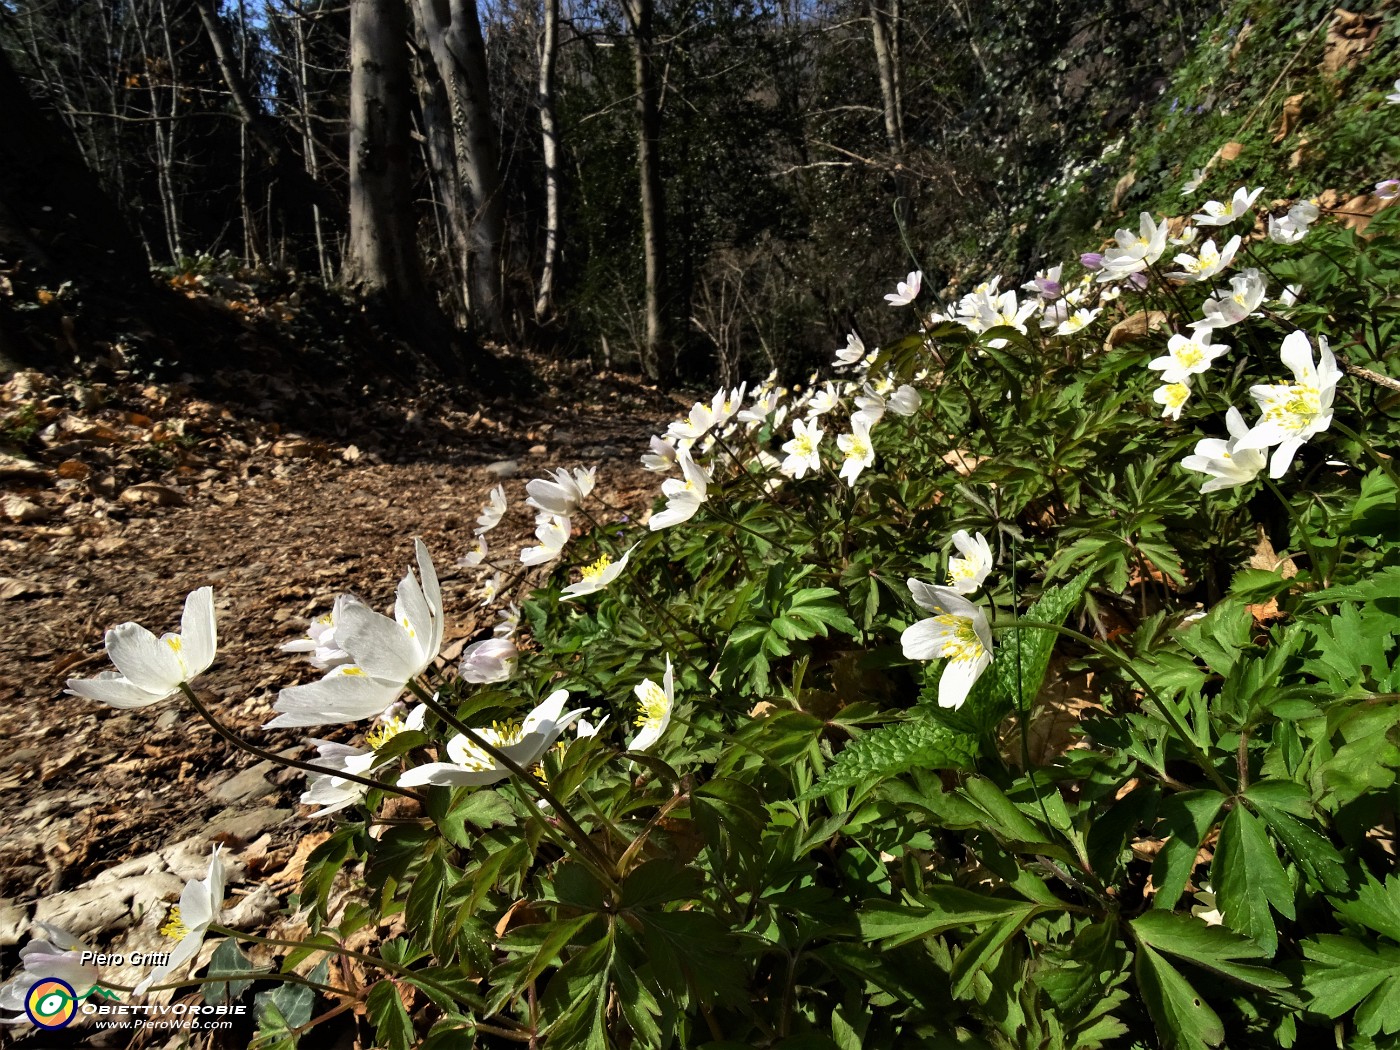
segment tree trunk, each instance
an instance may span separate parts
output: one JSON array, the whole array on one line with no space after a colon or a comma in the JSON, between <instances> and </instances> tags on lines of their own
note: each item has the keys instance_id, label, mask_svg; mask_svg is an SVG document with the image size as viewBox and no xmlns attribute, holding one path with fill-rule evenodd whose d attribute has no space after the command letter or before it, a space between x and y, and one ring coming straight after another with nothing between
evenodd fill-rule
<instances>
[{"instance_id":1,"label":"tree trunk","mask_svg":"<svg viewBox=\"0 0 1400 1050\"><path fill-rule=\"evenodd\" d=\"M423 297L423 284L410 205L408 71L404 9L398 0L351 0L350 199L350 225L346 281L366 296L377 297L391 304L404 304Z\"/></svg>"},{"instance_id":2,"label":"tree trunk","mask_svg":"<svg viewBox=\"0 0 1400 1050\"><path fill-rule=\"evenodd\" d=\"M499 136L492 115L484 41L475 0L414 0L414 6L439 74L446 88L451 114L457 174L467 191L472 209L470 286L473 317L483 330L498 335L503 329L500 295L501 269L500 255L505 223L505 201L500 164Z\"/></svg>"},{"instance_id":3,"label":"tree trunk","mask_svg":"<svg viewBox=\"0 0 1400 1050\"><path fill-rule=\"evenodd\" d=\"M436 68L421 19L417 19L415 29L417 52L414 77L423 121L423 135L428 169L431 175L440 228L444 226L443 248L450 257L450 267L457 293L454 299L461 323L469 324L472 299L470 288L472 219L461 178L458 173L450 104L446 87Z\"/></svg>"},{"instance_id":4,"label":"tree trunk","mask_svg":"<svg viewBox=\"0 0 1400 1050\"><path fill-rule=\"evenodd\" d=\"M559 139L555 107L555 67L558 45L559 0L543 0L544 20L539 59L538 102L540 114L546 193L545 250L534 310L536 321L543 323L552 310L555 269L557 260L560 228Z\"/></svg>"},{"instance_id":5,"label":"tree trunk","mask_svg":"<svg viewBox=\"0 0 1400 1050\"><path fill-rule=\"evenodd\" d=\"M350 47L351 77L350 122L350 228L344 278L373 307L382 308L395 326L423 353L447 371L459 372L458 341L427 290L417 248L415 223L411 207L409 108L410 81L406 10L402 0L351 0Z\"/></svg>"},{"instance_id":6,"label":"tree trunk","mask_svg":"<svg viewBox=\"0 0 1400 1050\"><path fill-rule=\"evenodd\" d=\"M642 369L653 380L668 380L674 372L673 354L667 335L664 312L668 299L665 224L665 203L660 164L659 147L661 119L653 60L653 30L654 0L624 0L624 8L629 24L634 62L634 81L638 119L638 167L643 228L643 248L646 288L644 344L642 348Z\"/></svg>"},{"instance_id":7,"label":"tree trunk","mask_svg":"<svg viewBox=\"0 0 1400 1050\"><path fill-rule=\"evenodd\" d=\"M892 10L886 11L881 5L887 0L870 0L869 6L876 63L881 90L887 146L891 154L897 158L902 154L904 145L900 99L899 74L895 27L898 16L898 0L888 0Z\"/></svg>"}]
</instances>

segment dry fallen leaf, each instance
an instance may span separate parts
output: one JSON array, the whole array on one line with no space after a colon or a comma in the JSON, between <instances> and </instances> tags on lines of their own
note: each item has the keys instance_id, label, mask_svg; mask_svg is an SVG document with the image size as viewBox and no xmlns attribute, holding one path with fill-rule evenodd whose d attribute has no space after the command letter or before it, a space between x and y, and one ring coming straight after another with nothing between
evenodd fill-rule
<instances>
[{"instance_id":1,"label":"dry fallen leaf","mask_svg":"<svg viewBox=\"0 0 1400 1050\"><path fill-rule=\"evenodd\" d=\"M1302 103L1305 97L1302 92L1288 97L1284 104L1279 128L1272 141L1275 145L1279 143L1290 134L1295 131L1301 122L1302 112Z\"/></svg>"},{"instance_id":2,"label":"dry fallen leaf","mask_svg":"<svg viewBox=\"0 0 1400 1050\"><path fill-rule=\"evenodd\" d=\"M1105 340L1103 348L1106 352L1117 346L1145 336L1150 332L1167 326L1169 322L1166 312L1154 311L1141 311L1128 317L1114 325L1110 330Z\"/></svg>"},{"instance_id":3,"label":"dry fallen leaf","mask_svg":"<svg viewBox=\"0 0 1400 1050\"><path fill-rule=\"evenodd\" d=\"M150 503L160 506L177 506L186 504L186 498L176 490L154 482L144 482L129 487L120 494L120 501L128 503Z\"/></svg>"},{"instance_id":4,"label":"dry fallen leaf","mask_svg":"<svg viewBox=\"0 0 1400 1050\"><path fill-rule=\"evenodd\" d=\"M1342 70L1354 67L1369 51L1381 28L1383 20L1379 14L1354 13L1342 8L1336 8L1332 23L1328 26L1323 58L1320 67L1324 72L1334 74Z\"/></svg>"}]
</instances>

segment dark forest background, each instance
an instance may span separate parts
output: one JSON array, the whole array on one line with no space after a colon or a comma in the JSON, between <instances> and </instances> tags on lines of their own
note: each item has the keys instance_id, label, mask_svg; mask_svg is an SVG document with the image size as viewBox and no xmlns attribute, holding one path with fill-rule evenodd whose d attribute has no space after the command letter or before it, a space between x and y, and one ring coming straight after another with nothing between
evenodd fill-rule
<instances>
[{"instance_id":1,"label":"dark forest background","mask_svg":"<svg viewBox=\"0 0 1400 1050\"><path fill-rule=\"evenodd\" d=\"M95 280L139 285L150 268L164 281L260 278L331 291L364 305L444 370L465 367L493 341L541 346L673 381L806 368L855 327L871 340L894 334L880 296L918 265L934 289L979 276L989 261L1025 271L1043 263L1046 199L1067 182L1117 179L1112 150L1157 99L1219 2L981 3L970 0L496 0L0 0L1 252L14 280L52 288Z\"/></svg>"}]
</instances>

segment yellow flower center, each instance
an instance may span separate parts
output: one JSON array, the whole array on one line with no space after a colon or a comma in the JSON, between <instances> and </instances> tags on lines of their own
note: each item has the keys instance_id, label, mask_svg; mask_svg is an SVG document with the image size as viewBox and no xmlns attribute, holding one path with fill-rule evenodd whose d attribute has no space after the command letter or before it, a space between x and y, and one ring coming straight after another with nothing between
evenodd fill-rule
<instances>
[{"instance_id":1,"label":"yellow flower center","mask_svg":"<svg viewBox=\"0 0 1400 1050\"><path fill-rule=\"evenodd\" d=\"M1183 384L1171 384L1166 387L1165 402L1170 409L1177 409L1184 405L1190 394L1190 388Z\"/></svg>"},{"instance_id":2,"label":"yellow flower center","mask_svg":"<svg viewBox=\"0 0 1400 1050\"><path fill-rule=\"evenodd\" d=\"M373 750L378 751L406 729L404 719L397 717L393 717L370 731L366 736L366 742Z\"/></svg>"},{"instance_id":3,"label":"yellow flower center","mask_svg":"<svg viewBox=\"0 0 1400 1050\"><path fill-rule=\"evenodd\" d=\"M483 772L497 768L495 759L476 743L463 737L461 741L459 753L453 756L453 761L472 772ZM523 725L518 722L501 723L496 721L490 728L476 730L476 734L493 746L503 749L519 742L523 735Z\"/></svg>"},{"instance_id":4,"label":"yellow flower center","mask_svg":"<svg viewBox=\"0 0 1400 1050\"><path fill-rule=\"evenodd\" d=\"M639 696L639 712L634 724L640 727L659 724L666 714L668 706L666 695L662 688L650 680L646 680L642 684Z\"/></svg>"},{"instance_id":5,"label":"yellow flower center","mask_svg":"<svg viewBox=\"0 0 1400 1050\"><path fill-rule=\"evenodd\" d=\"M165 923L159 928L159 932L162 936L179 941L191 933L182 920L179 905L174 905L170 909Z\"/></svg>"},{"instance_id":6,"label":"yellow flower center","mask_svg":"<svg viewBox=\"0 0 1400 1050\"><path fill-rule=\"evenodd\" d=\"M867 459L871 454L870 444L858 435L853 434L845 455L846 461Z\"/></svg>"},{"instance_id":7,"label":"yellow flower center","mask_svg":"<svg viewBox=\"0 0 1400 1050\"><path fill-rule=\"evenodd\" d=\"M1283 384L1276 388L1281 395L1264 413L1265 418L1289 429L1300 430L1306 428L1321 411L1321 400L1320 391L1315 385L1296 384Z\"/></svg>"},{"instance_id":8,"label":"yellow flower center","mask_svg":"<svg viewBox=\"0 0 1400 1050\"><path fill-rule=\"evenodd\" d=\"M581 572L583 581L587 581L597 579L612 563L611 558L605 554L598 558L595 562L582 568Z\"/></svg>"},{"instance_id":9,"label":"yellow flower center","mask_svg":"<svg viewBox=\"0 0 1400 1050\"><path fill-rule=\"evenodd\" d=\"M955 583L974 578L977 574L977 566L973 559L963 558L955 558L950 561L948 574L950 583Z\"/></svg>"},{"instance_id":10,"label":"yellow flower center","mask_svg":"<svg viewBox=\"0 0 1400 1050\"><path fill-rule=\"evenodd\" d=\"M364 676L365 672L359 667L351 665L352 666L345 666L341 673L344 675L357 676Z\"/></svg>"},{"instance_id":11,"label":"yellow flower center","mask_svg":"<svg viewBox=\"0 0 1400 1050\"><path fill-rule=\"evenodd\" d=\"M1188 368L1193 367L1201 362L1204 357L1204 352L1199 344L1192 342L1186 344L1177 351L1175 355L1180 364Z\"/></svg>"},{"instance_id":12,"label":"yellow flower center","mask_svg":"<svg viewBox=\"0 0 1400 1050\"><path fill-rule=\"evenodd\" d=\"M981 659L986 653L986 649L978 636L971 618L948 613L932 618L943 630L938 640L941 647L939 656L952 661L975 661Z\"/></svg>"}]
</instances>

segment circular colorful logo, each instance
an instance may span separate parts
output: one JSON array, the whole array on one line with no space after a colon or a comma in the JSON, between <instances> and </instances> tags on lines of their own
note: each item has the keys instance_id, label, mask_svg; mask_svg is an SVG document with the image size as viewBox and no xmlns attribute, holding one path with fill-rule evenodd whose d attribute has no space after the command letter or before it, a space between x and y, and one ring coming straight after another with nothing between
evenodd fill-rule
<instances>
[{"instance_id":1,"label":"circular colorful logo","mask_svg":"<svg viewBox=\"0 0 1400 1050\"><path fill-rule=\"evenodd\" d=\"M72 1020L77 1010L77 998L74 989L65 981L55 978L46 978L32 985L26 997L25 1008L29 1019L38 1027L48 1029L58 1029L67 1026Z\"/></svg>"}]
</instances>

